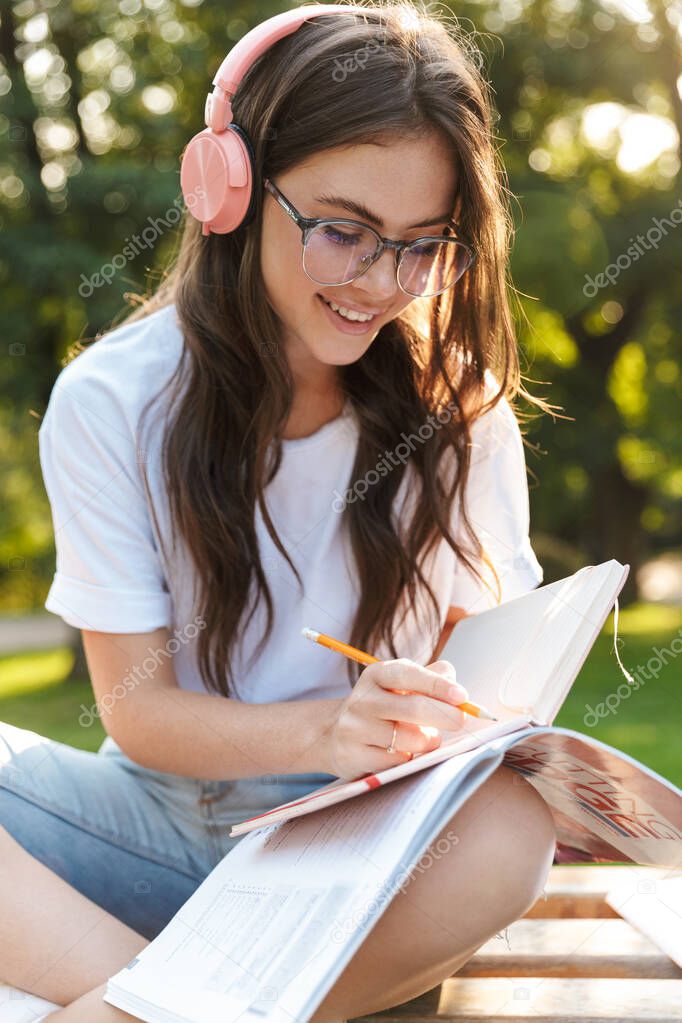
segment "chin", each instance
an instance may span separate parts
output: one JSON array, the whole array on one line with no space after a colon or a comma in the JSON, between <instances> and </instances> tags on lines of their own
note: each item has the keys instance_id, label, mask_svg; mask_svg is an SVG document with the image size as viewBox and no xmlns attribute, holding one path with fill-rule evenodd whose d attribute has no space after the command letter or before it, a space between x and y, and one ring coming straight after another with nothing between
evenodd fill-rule
<instances>
[{"instance_id":1,"label":"chin","mask_svg":"<svg viewBox=\"0 0 682 1023\"><path fill-rule=\"evenodd\" d=\"M326 365L341 366L352 364L361 358L370 347L377 333L367 338L347 338L345 342L335 342L321 343L317 338L314 344L306 345L311 355L318 361Z\"/></svg>"}]
</instances>

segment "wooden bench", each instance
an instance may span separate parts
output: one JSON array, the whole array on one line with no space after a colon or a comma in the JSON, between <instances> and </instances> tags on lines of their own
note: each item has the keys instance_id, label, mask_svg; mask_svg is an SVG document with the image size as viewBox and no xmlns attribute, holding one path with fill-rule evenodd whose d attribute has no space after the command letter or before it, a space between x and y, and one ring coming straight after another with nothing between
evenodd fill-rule
<instances>
[{"instance_id":1,"label":"wooden bench","mask_svg":"<svg viewBox=\"0 0 682 1023\"><path fill-rule=\"evenodd\" d=\"M503 934L486 942L456 976L414 1000L370 1016L359 1017L348 1023L443 1023L448 1020L472 1023L512 1020L521 1023L678 1023L682 1020L682 972L669 957L617 915L604 899L633 869L638 883L647 884L666 873L648 868L589 866L553 866L544 894L525 916L507 928L508 944ZM16 1023L38 1018L39 1000L0 984L0 1023ZM27 1013L32 1005L37 1010L33 1016Z\"/></svg>"},{"instance_id":2,"label":"wooden bench","mask_svg":"<svg viewBox=\"0 0 682 1023\"><path fill-rule=\"evenodd\" d=\"M682 972L666 954L619 916L605 901L606 894L634 869L639 882L648 883L666 875L664 871L641 867L596 865L556 866L552 867L544 894L524 917L507 928L508 944L503 934L488 941L456 975L420 997L371 1016L360 1017L349 1023L424 1023L429 1020L475 1023L510 1020L525 1023L677 1023L682 1019Z\"/></svg>"}]
</instances>

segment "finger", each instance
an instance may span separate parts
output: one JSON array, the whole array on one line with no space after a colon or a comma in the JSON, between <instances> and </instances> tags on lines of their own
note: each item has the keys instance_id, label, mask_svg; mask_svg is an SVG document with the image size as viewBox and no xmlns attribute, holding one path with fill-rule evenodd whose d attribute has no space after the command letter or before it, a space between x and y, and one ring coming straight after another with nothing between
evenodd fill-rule
<instances>
[{"instance_id":1,"label":"finger","mask_svg":"<svg viewBox=\"0 0 682 1023\"><path fill-rule=\"evenodd\" d=\"M414 758L416 754L405 753L398 750L392 754L387 754L385 748L382 748L370 745L365 748L363 759L363 764L366 764L365 773L374 774L387 769L409 761ZM353 778L361 777L353 774Z\"/></svg>"},{"instance_id":2,"label":"finger","mask_svg":"<svg viewBox=\"0 0 682 1023\"><path fill-rule=\"evenodd\" d=\"M444 732L432 726L427 726L415 725L409 722L399 721L399 727L403 730L402 734L414 734L415 736L423 738L428 742L424 751L439 748L442 742Z\"/></svg>"},{"instance_id":3,"label":"finger","mask_svg":"<svg viewBox=\"0 0 682 1023\"><path fill-rule=\"evenodd\" d=\"M370 739L371 744L386 749L392 745L394 749L414 755L437 748L440 744L442 736L435 728L431 733L422 731L418 726L400 721L378 721L372 732Z\"/></svg>"},{"instance_id":4,"label":"finger","mask_svg":"<svg viewBox=\"0 0 682 1023\"><path fill-rule=\"evenodd\" d=\"M383 749L383 754L386 759L386 763L380 768L375 768L375 770L382 770L399 765L399 764L408 762L421 755L414 753L396 749L391 755L387 753ZM378 753L378 747L368 747L368 749Z\"/></svg>"},{"instance_id":5,"label":"finger","mask_svg":"<svg viewBox=\"0 0 682 1023\"><path fill-rule=\"evenodd\" d=\"M414 755L438 748L442 740L442 734L436 729L424 730L414 724L398 721L377 719L371 722L366 722L363 730L362 743L370 748L377 748L385 750L392 745L395 750L400 750ZM395 740L393 740L393 730L396 724Z\"/></svg>"},{"instance_id":6,"label":"finger","mask_svg":"<svg viewBox=\"0 0 682 1023\"><path fill-rule=\"evenodd\" d=\"M386 693L381 703L378 716L385 720L394 720L410 723L417 726L428 726L443 731L460 731L465 725L465 714L455 706L440 700L436 700L418 693L408 693L404 695Z\"/></svg>"},{"instance_id":7,"label":"finger","mask_svg":"<svg viewBox=\"0 0 682 1023\"><path fill-rule=\"evenodd\" d=\"M435 671L441 674L446 674L451 677L452 681L456 681L456 668L452 662L445 660L438 660L426 665L426 668L430 670Z\"/></svg>"},{"instance_id":8,"label":"finger","mask_svg":"<svg viewBox=\"0 0 682 1023\"><path fill-rule=\"evenodd\" d=\"M466 689L443 674L417 664L409 659L403 658L380 662L369 667L376 669L371 675L378 685L387 690L396 690L421 693L435 699L457 704L467 700L468 696Z\"/></svg>"}]
</instances>

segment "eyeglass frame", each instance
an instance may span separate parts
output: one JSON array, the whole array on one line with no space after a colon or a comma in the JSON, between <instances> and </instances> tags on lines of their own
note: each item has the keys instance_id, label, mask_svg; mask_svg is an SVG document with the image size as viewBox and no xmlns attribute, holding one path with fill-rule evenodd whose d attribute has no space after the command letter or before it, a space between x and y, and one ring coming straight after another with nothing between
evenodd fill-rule
<instances>
[{"instance_id":1,"label":"eyeglass frame","mask_svg":"<svg viewBox=\"0 0 682 1023\"><path fill-rule=\"evenodd\" d=\"M421 236L410 241L395 241L384 237L372 226L363 222L350 219L334 217L318 218L310 218L304 217L269 178L265 177L263 181L264 188L273 196L280 206L301 230L303 269L307 276L316 283L331 287L344 285L358 279L378 261L385 249L395 249L395 262L396 282L403 292L413 298L432 298L444 293L456 284L471 267L478 256L470 244L458 237L434 236ZM304 258L307 241L312 231L321 225L330 223L343 224L369 230L377 239L378 247L368 265L350 280L335 284L317 281L306 271ZM433 294L416 296L406 290L400 283L398 274L404 250L419 242L430 241L447 241L454 241L467 250L471 259L463 272L448 286ZM457 223L451 218L447 223L447 228L459 230Z\"/></svg>"}]
</instances>

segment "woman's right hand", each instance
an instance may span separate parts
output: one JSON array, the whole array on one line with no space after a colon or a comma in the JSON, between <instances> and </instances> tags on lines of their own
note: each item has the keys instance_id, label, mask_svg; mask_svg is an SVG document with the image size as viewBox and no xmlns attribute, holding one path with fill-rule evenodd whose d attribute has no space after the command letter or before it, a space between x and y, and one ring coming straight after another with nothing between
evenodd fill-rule
<instances>
[{"instance_id":1,"label":"woman's right hand","mask_svg":"<svg viewBox=\"0 0 682 1023\"><path fill-rule=\"evenodd\" d=\"M410 759L410 754L415 755L439 748L443 731L456 732L462 728L465 715L455 705L468 700L467 691L455 681L455 669L450 661L436 661L425 667L405 658L374 663L365 667L352 691L336 710L328 734L329 771L343 779L351 779L391 767ZM396 721L395 753L387 753Z\"/></svg>"}]
</instances>

